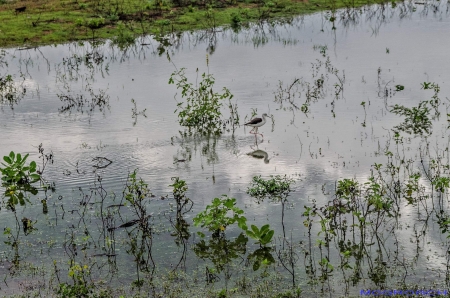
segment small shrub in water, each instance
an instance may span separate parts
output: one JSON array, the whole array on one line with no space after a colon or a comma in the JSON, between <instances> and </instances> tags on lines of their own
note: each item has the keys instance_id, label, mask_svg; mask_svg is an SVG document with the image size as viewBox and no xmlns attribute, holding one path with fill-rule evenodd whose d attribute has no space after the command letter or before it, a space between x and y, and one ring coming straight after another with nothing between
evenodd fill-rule
<instances>
[{"instance_id":1,"label":"small shrub in water","mask_svg":"<svg viewBox=\"0 0 450 298\"><path fill-rule=\"evenodd\" d=\"M242 215L244 211L236 206L236 198L229 198L225 195L223 195L222 198L217 198L213 199L212 204L207 206L205 211L200 212L193 220L195 226L207 227L211 231L218 235L224 232L227 226L231 225L237 222L239 227L244 230L247 230L246 221L247 219ZM199 233L200 236L204 237L204 233ZM232 216L227 215L230 212L232 212Z\"/></svg>"},{"instance_id":2,"label":"small shrub in water","mask_svg":"<svg viewBox=\"0 0 450 298\"><path fill-rule=\"evenodd\" d=\"M253 180L251 185L247 191L248 194L257 199L258 203L263 201L266 197L274 201L284 201L289 194L291 190L290 186L294 182L293 179L288 178L285 176L276 175L278 176L271 176L271 179L266 180L258 176L253 177Z\"/></svg>"},{"instance_id":3,"label":"small shrub in water","mask_svg":"<svg viewBox=\"0 0 450 298\"><path fill-rule=\"evenodd\" d=\"M221 114L222 101L226 99L232 100L233 96L227 88L223 87L223 93L218 93L213 91L215 80L212 75L203 73L202 78L198 86L194 86L192 83L188 83L188 80L185 74L185 68L181 68L180 70L173 73L169 80L169 84L176 84L177 88L181 90L181 95L186 101L186 103L182 102L178 103L175 112L178 112L178 116L180 125L187 127L190 133L197 132L204 135L213 134L218 135L222 133L223 126L225 126L225 121L221 119L222 113Z\"/></svg>"},{"instance_id":4,"label":"small shrub in water","mask_svg":"<svg viewBox=\"0 0 450 298\"><path fill-rule=\"evenodd\" d=\"M26 159L28 158L29 154L26 154L24 157L19 153L16 155L12 150L9 155L2 158L7 164L1 163L5 167L0 169L1 174L2 172L2 181L8 185L17 184L30 184L36 182L40 180L40 175L36 173L36 162L32 161L29 166L25 166Z\"/></svg>"}]
</instances>

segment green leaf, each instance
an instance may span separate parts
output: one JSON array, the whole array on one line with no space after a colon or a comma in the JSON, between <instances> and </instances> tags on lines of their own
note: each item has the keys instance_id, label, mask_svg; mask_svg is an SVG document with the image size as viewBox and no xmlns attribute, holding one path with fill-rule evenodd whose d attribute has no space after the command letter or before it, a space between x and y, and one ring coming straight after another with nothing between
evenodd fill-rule
<instances>
[{"instance_id":1,"label":"green leaf","mask_svg":"<svg viewBox=\"0 0 450 298\"><path fill-rule=\"evenodd\" d=\"M22 192L20 192L18 196L18 200L19 200L21 206L24 206L25 205L24 196Z\"/></svg>"},{"instance_id":2,"label":"green leaf","mask_svg":"<svg viewBox=\"0 0 450 298\"><path fill-rule=\"evenodd\" d=\"M262 239L264 242L266 244L270 242L274 234L274 230L270 230Z\"/></svg>"},{"instance_id":3,"label":"green leaf","mask_svg":"<svg viewBox=\"0 0 450 298\"><path fill-rule=\"evenodd\" d=\"M3 159L6 163L11 164L12 164L12 162L10 158L11 157L5 156L4 155Z\"/></svg>"},{"instance_id":4,"label":"green leaf","mask_svg":"<svg viewBox=\"0 0 450 298\"><path fill-rule=\"evenodd\" d=\"M250 237L256 240L258 240L258 238L252 231L248 230L246 230L246 234Z\"/></svg>"},{"instance_id":5,"label":"green leaf","mask_svg":"<svg viewBox=\"0 0 450 298\"><path fill-rule=\"evenodd\" d=\"M253 265L253 270L256 271L260 268L261 262L258 260L257 259Z\"/></svg>"},{"instance_id":6,"label":"green leaf","mask_svg":"<svg viewBox=\"0 0 450 298\"><path fill-rule=\"evenodd\" d=\"M244 217L239 217L241 218L237 218L238 226L240 228L245 231L246 229L247 231L246 218Z\"/></svg>"},{"instance_id":7,"label":"green leaf","mask_svg":"<svg viewBox=\"0 0 450 298\"><path fill-rule=\"evenodd\" d=\"M229 199L224 202L223 205L226 207L230 209L234 206L236 200L233 198L234 199Z\"/></svg>"},{"instance_id":8,"label":"green leaf","mask_svg":"<svg viewBox=\"0 0 450 298\"><path fill-rule=\"evenodd\" d=\"M37 181L41 179L39 178L42 177L38 174L31 174L30 176L32 179L32 183Z\"/></svg>"},{"instance_id":9,"label":"green leaf","mask_svg":"<svg viewBox=\"0 0 450 298\"><path fill-rule=\"evenodd\" d=\"M25 164L27 157L28 159L29 154L26 154L22 159L22 161L20 163L20 167L21 167Z\"/></svg>"},{"instance_id":10,"label":"green leaf","mask_svg":"<svg viewBox=\"0 0 450 298\"><path fill-rule=\"evenodd\" d=\"M258 229L255 225L251 225L251 229L252 229L254 234L256 235L260 235L260 231Z\"/></svg>"},{"instance_id":11,"label":"green leaf","mask_svg":"<svg viewBox=\"0 0 450 298\"><path fill-rule=\"evenodd\" d=\"M263 226L262 226L260 230L261 235L262 234L268 231L269 230L269 226L271 225L267 224Z\"/></svg>"},{"instance_id":12,"label":"green leaf","mask_svg":"<svg viewBox=\"0 0 450 298\"><path fill-rule=\"evenodd\" d=\"M16 159L15 158L15 154L12 150L9 155L9 156L11 159L12 160Z\"/></svg>"}]
</instances>

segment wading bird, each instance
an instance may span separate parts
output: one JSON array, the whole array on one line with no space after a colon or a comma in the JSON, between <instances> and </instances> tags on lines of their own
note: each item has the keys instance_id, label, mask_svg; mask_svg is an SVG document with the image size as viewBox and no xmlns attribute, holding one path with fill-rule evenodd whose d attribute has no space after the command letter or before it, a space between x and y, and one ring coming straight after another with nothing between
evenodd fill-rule
<instances>
[{"instance_id":1,"label":"wading bird","mask_svg":"<svg viewBox=\"0 0 450 298\"><path fill-rule=\"evenodd\" d=\"M262 116L262 118L255 118L244 124L244 125L253 127L253 129L249 132L255 134L255 138L257 133L258 135L258 128L262 126L266 123L266 121L265 117L271 117L267 115L269 114L263 113ZM255 132L251 132L255 129L257 130ZM263 137L263 136L261 133L260 135Z\"/></svg>"}]
</instances>

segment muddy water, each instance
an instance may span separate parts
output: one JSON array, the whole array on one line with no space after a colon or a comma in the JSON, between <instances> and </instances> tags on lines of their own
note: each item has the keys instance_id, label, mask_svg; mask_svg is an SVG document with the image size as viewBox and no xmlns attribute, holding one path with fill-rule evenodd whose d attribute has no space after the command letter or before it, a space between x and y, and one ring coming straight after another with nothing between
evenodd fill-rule
<instances>
[{"instance_id":1,"label":"muddy water","mask_svg":"<svg viewBox=\"0 0 450 298\"><path fill-rule=\"evenodd\" d=\"M330 13L324 13L296 18L289 24L262 25L243 29L238 33L223 28L215 34L200 32L168 37L175 43L158 56L159 42L149 37L123 52L109 43L95 47L90 43L51 46L25 50L19 49L7 50L8 67L3 67L1 74L9 73L27 89L26 95L17 102L2 105L0 116L0 156L7 155L10 151L30 153L30 159L38 160L37 146L42 143L46 153L53 151L54 163L47 167L44 178L55 183L56 191L48 197L49 213L44 215L36 197L32 198L32 205L18 208L18 218L26 216L36 221L37 230L25 238L31 244L24 248L23 260L45 268L51 260L65 261L64 242L73 224L80 220L76 212L66 212L78 208L83 197L80 188L87 194L100 174L109 204L119 202L128 172L138 168L140 177L148 183L155 197L149 207L160 232L155 236L153 257L159 268L170 268L181 253L170 236L167 218L170 208L168 199L160 200L161 196L171 195L171 177L179 177L187 182L194 207L185 217L188 222L215 197L225 194L235 197L250 222L259 226L269 222L277 238L281 236L281 205L268 202L258 204L245 193L253 176L288 175L296 181L285 215L285 227L296 241L307 239L302 216L305 205L311 205L313 200L320 205L332 200L337 180L347 178L365 182L372 173L372 164L387 164L385 152L396 150L393 129L403 118L390 112L394 104L410 107L431 98L433 91L421 88L422 82L434 82L440 86L441 117L433 120L432 135L427 138L405 134L402 156L414 160L413 166L420 171L420 149L429 146L432 152L441 152L448 144L446 111L450 77L449 40L445 37L450 25L447 3L421 4L409 3L391 7L370 7L350 14L340 11L334 24L329 21ZM168 82L171 73L183 66L193 83L205 72L214 75L216 91L226 86L233 94L242 122L248 121L254 112L274 115L259 131L265 136L256 138L240 125L234 134L226 133L215 141L182 139L175 109L181 92ZM406 281L428 287L432 281L443 282L447 264L445 236L435 226L423 237L419 246L411 240L421 215L405 203L396 238L386 234L387 251L395 251L394 242L402 245L398 258L404 258L412 268ZM309 113L290 111L288 102L281 105L274 101L280 85L285 88L297 79L312 85L321 75L325 77L321 95L308 106ZM10 279L9 287L2 285L2 291L13 294L24 290L18 286L24 277L9 275L10 246L2 246L1 253L5 264L0 272ZM96 96L103 94L106 103L71 107L60 96L81 94L90 99L89 87ZM88 68L83 62L78 66L68 63L93 52L99 53L103 61ZM118 259L124 274L135 274L134 268L124 265L132 259L117 245ZM11 211L2 208L0 221L2 227L13 227L16 221ZM301 256L297 272L301 287L307 288L304 267ZM327 289L343 294L338 272ZM105 157L113 162L104 169L96 169L95 157ZM300 107L306 100L306 91L299 86L295 101ZM204 264L189 251L188 263L191 269ZM91 225L99 225L94 203L88 209L92 216ZM137 112L147 110L133 119L131 98L135 100ZM331 262L338 266L338 253L333 250ZM369 285L356 284L349 292L354 292ZM89 247L89 254L101 253L99 248ZM258 159L248 154L261 149ZM53 238L56 245L41 244ZM288 275L280 266L280 270L289 284ZM230 230L230 235L237 236L237 227ZM396 85L404 86L404 90L396 92ZM129 279L119 278L124 285ZM36 251L42 256L36 261ZM189 239L193 244L199 237ZM417 246L421 253L417 258Z\"/></svg>"}]
</instances>

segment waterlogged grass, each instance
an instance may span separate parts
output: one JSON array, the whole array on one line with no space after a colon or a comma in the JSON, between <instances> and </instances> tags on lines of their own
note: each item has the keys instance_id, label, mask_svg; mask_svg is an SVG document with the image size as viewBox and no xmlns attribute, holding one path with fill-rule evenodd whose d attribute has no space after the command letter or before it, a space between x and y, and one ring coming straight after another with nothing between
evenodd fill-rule
<instances>
[{"instance_id":1,"label":"waterlogged grass","mask_svg":"<svg viewBox=\"0 0 450 298\"><path fill-rule=\"evenodd\" d=\"M44 0L32 1L16 1L0 0L0 47L49 44L94 38L135 37L144 34L153 34L209 28L230 24L238 27L254 21L281 18L301 14L306 14L324 10L330 12L329 20L334 22L333 12L340 8L353 8L372 4L388 2L384 0L250 0L238 1L234 0L205 2L197 1L186 3L180 0L171 2L159 0L151 1L134 0L112 1L99 0L75 1ZM25 11L16 11L16 9L24 7Z\"/></svg>"}]
</instances>

